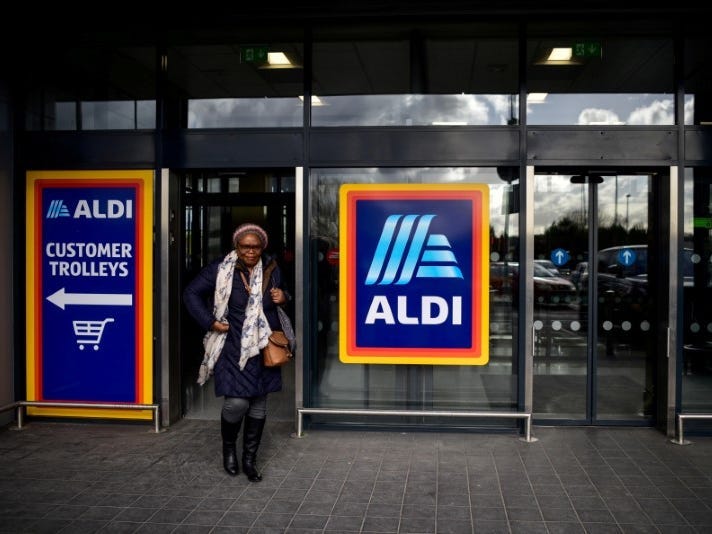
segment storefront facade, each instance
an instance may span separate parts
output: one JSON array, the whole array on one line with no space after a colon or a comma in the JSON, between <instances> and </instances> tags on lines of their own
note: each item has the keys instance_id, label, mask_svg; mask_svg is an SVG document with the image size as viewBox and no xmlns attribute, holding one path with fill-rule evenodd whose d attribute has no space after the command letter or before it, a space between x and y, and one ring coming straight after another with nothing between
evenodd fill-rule
<instances>
[{"instance_id":1,"label":"storefront facade","mask_svg":"<svg viewBox=\"0 0 712 534\"><path fill-rule=\"evenodd\" d=\"M712 145L710 93L712 42L699 23L709 11L636 11L634 28L627 13L594 8L551 13L516 9L504 14L443 8L437 15L418 7L385 15L366 8L317 18L304 10L284 24L256 12L220 26L141 32L83 32L57 46L37 46L20 61L6 61L12 75L3 81L8 137L1 149L8 154L4 184L10 196L12 264L0 271L13 296L4 306L8 316L26 316L24 205L27 171L144 169L154 171L153 390L166 426L183 417L218 417L212 390L194 385L200 358L200 335L181 305L182 289L204 264L227 251L234 226L249 219L265 226L296 296L292 304L299 337L299 359L285 373L286 390L274 399L273 415L293 419L297 408L509 412L532 413L535 423L655 425L671 434L676 412L712 412L712 316L707 303L712 295ZM488 359L487 365L346 364L341 357L339 187L345 184L485 184L489 192ZM509 420L393 415L378 417L335 414L308 415L307 424L412 428L484 428L512 426ZM26 326L15 319L14 342L1 362L12 382L3 386L6 403L26 396Z\"/></svg>"}]
</instances>

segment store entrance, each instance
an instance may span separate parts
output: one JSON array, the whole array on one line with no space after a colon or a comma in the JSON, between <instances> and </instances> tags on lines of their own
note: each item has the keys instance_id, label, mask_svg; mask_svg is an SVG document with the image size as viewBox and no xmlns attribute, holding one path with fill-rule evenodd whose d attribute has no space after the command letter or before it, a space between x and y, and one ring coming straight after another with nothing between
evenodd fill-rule
<instances>
[{"instance_id":1,"label":"store entrance","mask_svg":"<svg viewBox=\"0 0 712 534\"><path fill-rule=\"evenodd\" d=\"M176 172L180 186L181 223L182 233L181 290L208 263L225 255L232 247L232 233L239 224L253 222L263 227L269 235L268 253L276 255L288 288L294 288L295 214L295 169L204 170ZM181 305L180 323L181 349L181 400L184 417L198 419L219 419L222 398L215 398L212 378L202 387L195 383L202 357L202 331ZM283 371L283 390L268 397L268 417L274 420L292 420L294 411L294 366L284 366ZM294 309L287 312L294 319Z\"/></svg>"},{"instance_id":2,"label":"store entrance","mask_svg":"<svg viewBox=\"0 0 712 534\"><path fill-rule=\"evenodd\" d=\"M655 409L655 366L657 350L654 329L658 296L667 287L660 278L660 264L656 237L661 230L654 208L662 175L656 171L630 169L614 171L536 169L534 183L534 369L533 396L534 418L580 424L618 423L633 424L653 424Z\"/></svg>"}]
</instances>

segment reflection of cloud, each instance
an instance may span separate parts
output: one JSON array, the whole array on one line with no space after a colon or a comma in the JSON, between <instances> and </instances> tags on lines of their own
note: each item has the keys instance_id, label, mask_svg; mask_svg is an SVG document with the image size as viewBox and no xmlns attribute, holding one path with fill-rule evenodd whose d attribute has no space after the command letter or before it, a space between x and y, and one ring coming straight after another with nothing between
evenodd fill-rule
<instances>
[{"instance_id":1,"label":"reflection of cloud","mask_svg":"<svg viewBox=\"0 0 712 534\"><path fill-rule=\"evenodd\" d=\"M617 114L611 110L596 108L586 108L579 113L577 124L583 125L594 124L620 124L621 122Z\"/></svg>"},{"instance_id":2,"label":"reflection of cloud","mask_svg":"<svg viewBox=\"0 0 712 534\"><path fill-rule=\"evenodd\" d=\"M469 124L487 124L489 108L486 102L474 95L406 95L400 101L400 110L401 116L407 117L419 124L428 124L459 121ZM398 117L394 116L391 120L398 123Z\"/></svg>"},{"instance_id":3,"label":"reflection of cloud","mask_svg":"<svg viewBox=\"0 0 712 534\"><path fill-rule=\"evenodd\" d=\"M695 95L685 95L684 116L684 124L694 124L695 114L694 115L695 107Z\"/></svg>"},{"instance_id":4,"label":"reflection of cloud","mask_svg":"<svg viewBox=\"0 0 712 534\"><path fill-rule=\"evenodd\" d=\"M510 116L510 95L479 95L463 94L457 95L398 94L394 95L353 95L321 96L324 106L312 108L312 123L317 126L373 126L403 125L464 124L471 125L506 124Z\"/></svg>"},{"instance_id":5,"label":"reflection of cloud","mask_svg":"<svg viewBox=\"0 0 712 534\"><path fill-rule=\"evenodd\" d=\"M518 95L483 95L483 98L493 107L495 117L499 119L499 124L506 125L510 118L516 118L518 115Z\"/></svg>"},{"instance_id":6,"label":"reflection of cloud","mask_svg":"<svg viewBox=\"0 0 712 534\"><path fill-rule=\"evenodd\" d=\"M230 98L208 99L191 99L188 103L188 128L258 127L281 127L300 126L302 122L302 103L297 97L290 98Z\"/></svg>"},{"instance_id":7,"label":"reflection of cloud","mask_svg":"<svg viewBox=\"0 0 712 534\"><path fill-rule=\"evenodd\" d=\"M666 99L664 100L656 100L644 107L639 107L630 113L627 123L633 125L649 125L674 124L674 108L672 99Z\"/></svg>"}]
</instances>

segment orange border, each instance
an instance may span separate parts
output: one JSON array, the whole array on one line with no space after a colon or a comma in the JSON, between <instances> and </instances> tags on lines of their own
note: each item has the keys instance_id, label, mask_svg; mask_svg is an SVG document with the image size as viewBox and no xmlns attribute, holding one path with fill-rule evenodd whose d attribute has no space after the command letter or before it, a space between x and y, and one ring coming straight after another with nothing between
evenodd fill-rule
<instances>
[{"instance_id":1,"label":"orange border","mask_svg":"<svg viewBox=\"0 0 712 534\"><path fill-rule=\"evenodd\" d=\"M153 262L152 238L153 232L153 188L154 172L149 170L129 170L125 171L31 171L27 173L26 216L28 242L26 247L27 253L27 347L26 356L27 400L42 400L41 379L42 362L41 329L32 326L42 324L41 303L42 295L41 272L41 223L42 217L41 190L49 185L57 187L115 187L128 186L136 188L136 201L135 214L136 220L135 327L136 331L135 362L135 403L150 404L153 400L152 384L153 380L153 278L152 274ZM152 419L152 412L147 410L94 410L66 408L46 408L28 407L28 412L32 415L135 419Z\"/></svg>"}]
</instances>

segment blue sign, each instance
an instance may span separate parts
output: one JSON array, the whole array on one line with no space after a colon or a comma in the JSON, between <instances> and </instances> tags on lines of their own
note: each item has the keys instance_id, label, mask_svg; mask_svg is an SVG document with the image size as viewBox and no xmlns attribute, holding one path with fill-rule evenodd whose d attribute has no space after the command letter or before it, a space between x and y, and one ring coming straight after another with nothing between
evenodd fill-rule
<instances>
[{"instance_id":1,"label":"blue sign","mask_svg":"<svg viewBox=\"0 0 712 534\"><path fill-rule=\"evenodd\" d=\"M116 408L88 410L76 407L31 407L31 415L149 419L152 415L149 410L122 411L120 404L148 404L153 402L152 260L152 171L31 171L27 173L27 293L26 392L27 400L100 403L116 403Z\"/></svg>"},{"instance_id":2,"label":"blue sign","mask_svg":"<svg viewBox=\"0 0 712 534\"><path fill-rule=\"evenodd\" d=\"M632 265L635 263L637 256L633 249L627 248L619 250L617 259L620 264L627 267Z\"/></svg>"},{"instance_id":3,"label":"blue sign","mask_svg":"<svg viewBox=\"0 0 712 534\"><path fill-rule=\"evenodd\" d=\"M347 363L482 365L488 362L488 275L489 260L488 187L482 184L451 185L399 184L345 184L340 189L340 252L343 258L341 265L340 312L345 326L340 331L340 361Z\"/></svg>"},{"instance_id":4,"label":"blue sign","mask_svg":"<svg viewBox=\"0 0 712 534\"><path fill-rule=\"evenodd\" d=\"M569 253L565 250L561 248L557 248L552 251L550 256L551 260L557 267L564 265L570 261L570 257Z\"/></svg>"},{"instance_id":5,"label":"blue sign","mask_svg":"<svg viewBox=\"0 0 712 534\"><path fill-rule=\"evenodd\" d=\"M462 317L462 310L471 310L472 300L470 285L472 277L472 226L455 224L455 221L472 220L471 202L453 200L436 202L416 200L402 200L386 203L375 201L361 201L357 207L356 238L363 248L356 261L356 280L363 281L357 295L357 344L363 346L439 348L463 348L471 345L472 323L470 316ZM436 294L438 299L422 301Z\"/></svg>"},{"instance_id":6,"label":"blue sign","mask_svg":"<svg viewBox=\"0 0 712 534\"><path fill-rule=\"evenodd\" d=\"M42 285L44 297L42 304L42 370L43 400L112 401L133 402L136 398L136 357L136 322L134 304L136 288L136 187L53 187L42 189Z\"/></svg>"}]
</instances>

